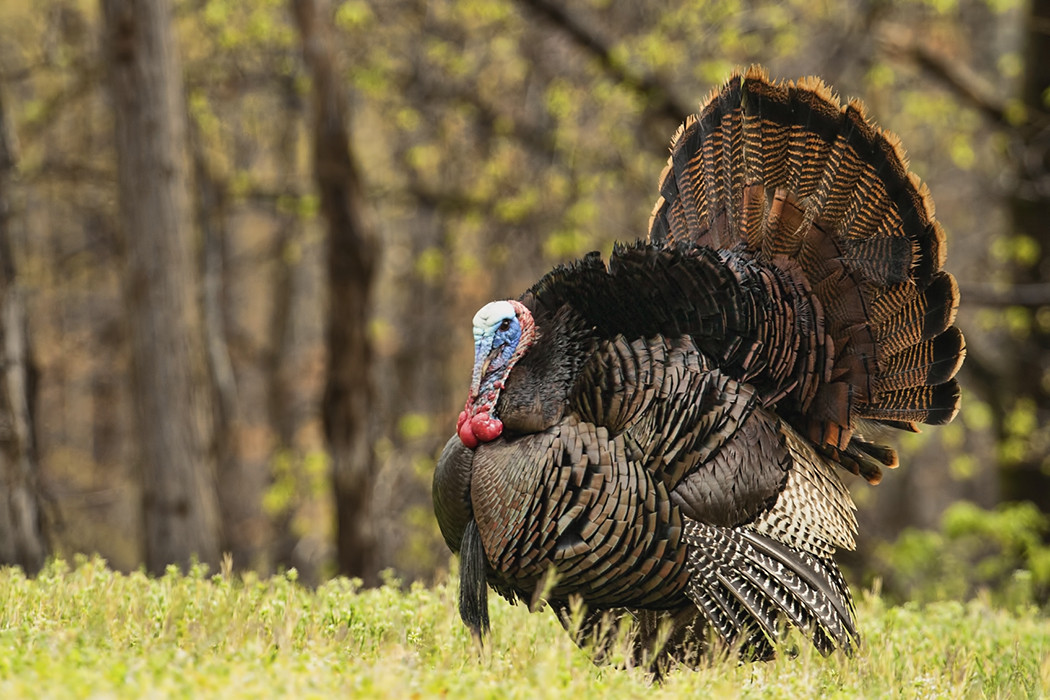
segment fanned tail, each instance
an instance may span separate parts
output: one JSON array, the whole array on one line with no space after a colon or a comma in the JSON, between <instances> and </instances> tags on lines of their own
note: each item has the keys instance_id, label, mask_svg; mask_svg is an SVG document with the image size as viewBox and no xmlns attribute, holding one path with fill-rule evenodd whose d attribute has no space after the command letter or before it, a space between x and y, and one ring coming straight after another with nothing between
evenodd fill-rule
<instances>
[{"instance_id":1,"label":"fanned tail","mask_svg":"<svg viewBox=\"0 0 1050 700\"><path fill-rule=\"evenodd\" d=\"M661 244L690 243L744 256L776 270L808 293L813 313L819 317L806 340L807 354L796 367L795 424L807 437L842 465L877 482L883 466L896 466L893 450L854 439L857 419L868 419L913 431L916 423L940 424L950 421L958 411L959 389L955 376L965 355L965 341L953 324L959 299L957 282L941 268L945 257L945 239L926 186L910 171L898 137L871 124L857 99L843 105L821 80L807 77L795 83L771 81L762 69L753 67L729 80L675 135L650 224L650 242ZM782 334L782 342L799 342L788 334Z\"/></svg>"}]
</instances>

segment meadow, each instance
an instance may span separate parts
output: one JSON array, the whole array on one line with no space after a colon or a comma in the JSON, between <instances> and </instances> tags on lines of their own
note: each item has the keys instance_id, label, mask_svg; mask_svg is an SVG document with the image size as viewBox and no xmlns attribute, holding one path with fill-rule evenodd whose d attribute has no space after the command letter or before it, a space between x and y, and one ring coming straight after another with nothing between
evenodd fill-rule
<instances>
[{"instance_id":1,"label":"meadow","mask_svg":"<svg viewBox=\"0 0 1050 700\"><path fill-rule=\"evenodd\" d=\"M313 590L299 584L294 570L269 579L226 572L210 575L200 567L184 575L173 569L161 578L113 572L101 559L79 559L74 565L54 560L37 578L26 578L19 569L0 569L0 698L71 698L236 698L281 697L425 698L434 697L522 698L841 697L1042 697L1050 686L1050 619L1032 607L1005 610L981 595L971 601L888 606L873 591L861 592L857 602L864 647L852 659L836 654L826 659L798 639L788 641L798 653L783 653L773 662L750 664L716 661L696 671L676 670L656 685L641 671L597 667L571 642L550 613L530 614L523 605L512 606L494 596L489 600L494 633L480 657L457 615L455 578L434 587L387 585L364 591L347 579L335 579Z\"/></svg>"}]
</instances>

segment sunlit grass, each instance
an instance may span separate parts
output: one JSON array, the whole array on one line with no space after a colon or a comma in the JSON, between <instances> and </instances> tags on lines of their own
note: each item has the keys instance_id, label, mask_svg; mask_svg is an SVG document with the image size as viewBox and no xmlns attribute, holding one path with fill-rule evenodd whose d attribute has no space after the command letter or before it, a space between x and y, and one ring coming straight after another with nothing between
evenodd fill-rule
<instances>
[{"instance_id":1,"label":"sunlit grass","mask_svg":"<svg viewBox=\"0 0 1050 700\"><path fill-rule=\"evenodd\" d=\"M363 591L341 578L312 591L301 587L293 574L265 580L250 577L171 573L161 578L114 573L97 559L72 567L56 562L33 580L14 570L0 570L0 697L67 698L94 697L297 697L623 698L742 697L1034 697L1050 686L1050 620L1034 611L1003 611L984 601L889 607L872 595L861 596L857 611L866 642L856 658L822 657L806 645L769 663L742 665L722 661L695 672L676 671L655 687L643 672L596 667L570 641L551 614L529 614L524 607L490 600L494 635L480 661L456 612L455 584L401 590L396 584Z\"/></svg>"}]
</instances>

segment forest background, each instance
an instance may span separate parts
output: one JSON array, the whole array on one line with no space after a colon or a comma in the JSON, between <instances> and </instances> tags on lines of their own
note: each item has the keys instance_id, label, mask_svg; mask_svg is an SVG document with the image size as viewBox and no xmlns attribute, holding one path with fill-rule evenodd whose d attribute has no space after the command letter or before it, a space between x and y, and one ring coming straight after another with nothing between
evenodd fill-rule
<instances>
[{"instance_id":1,"label":"forest background","mask_svg":"<svg viewBox=\"0 0 1050 700\"><path fill-rule=\"evenodd\" d=\"M487 300L515 297L554 264L643 236L670 138L679 123L735 68L761 62L776 77L822 76L844 98L861 97L875 121L901 136L915 170L929 186L949 238L948 264L962 286L959 324L967 337L963 408L954 424L899 438L903 463L876 487L852 483L861 518L860 550L845 560L852 579L913 595L932 579L939 594L965 594L980 585L1019 581L1041 601L1050 589L1050 255L1050 0L687 0L658 2L594 0L174 0L1 0L0 5L0 458L0 561L36 571L50 554L98 553L120 571L201 560L217 570L222 557L264 575L294 566L309 584L341 572L375 584L389 568L403 581L441 579L450 562L432 514L429 489L436 455L452 431L470 379L470 316Z\"/></svg>"}]
</instances>

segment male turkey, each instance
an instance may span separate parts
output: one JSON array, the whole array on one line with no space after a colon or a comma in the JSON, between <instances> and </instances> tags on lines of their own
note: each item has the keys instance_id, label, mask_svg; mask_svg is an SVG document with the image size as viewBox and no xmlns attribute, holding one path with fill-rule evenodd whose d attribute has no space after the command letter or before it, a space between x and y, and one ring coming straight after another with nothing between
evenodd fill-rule
<instances>
[{"instance_id":1,"label":"male turkey","mask_svg":"<svg viewBox=\"0 0 1050 700\"><path fill-rule=\"evenodd\" d=\"M516 301L493 301L474 316L475 361L466 406L436 468L433 495L436 514L447 545L462 556L460 614L478 636L488 629L487 585L512 600L545 600L602 657L612 650L620 620L631 620L627 662L652 664L667 657L690 663L714 647L731 648L748 658L769 658L786 624L802 628L823 653L858 644L852 597L832 556L838 548L853 549L857 527L853 504L840 476L844 468L877 484L883 467L897 466L895 450L869 441L879 425L914 431L917 423L945 424L958 412L959 388L954 377L965 355L963 336L953 324L958 300L957 284L942 268L946 246L926 188L908 169L898 139L868 122L859 101L842 106L820 79L775 83L758 67L729 79L675 135L646 241L615 248L607 265L597 253L551 271ZM569 621L573 597L585 604L582 620Z\"/></svg>"}]
</instances>

